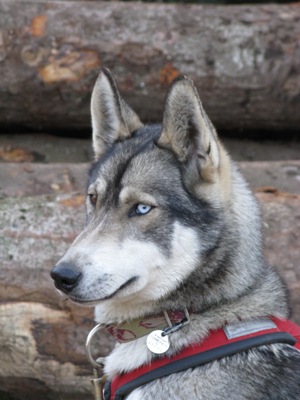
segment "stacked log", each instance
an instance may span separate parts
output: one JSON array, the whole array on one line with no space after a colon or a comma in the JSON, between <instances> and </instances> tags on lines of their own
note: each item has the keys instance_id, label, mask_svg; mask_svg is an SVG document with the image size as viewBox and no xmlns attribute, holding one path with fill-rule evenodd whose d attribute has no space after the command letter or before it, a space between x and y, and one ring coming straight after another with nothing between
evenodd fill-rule
<instances>
[{"instance_id":1,"label":"stacked log","mask_svg":"<svg viewBox=\"0 0 300 400\"><path fill-rule=\"evenodd\" d=\"M299 111L300 85L299 64L300 10L298 3L281 5L209 6L186 4L150 4L130 2L40 1L35 2L0 0L0 99L0 126L4 129L24 128L37 130L68 131L73 132L90 129L89 103L91 91L100 67L105 66L111 68L125 97L145 121L160 121L166 88L178 74L186 74L194 80L199 90L206 110L219 130L230 132L235 135L252 132L257 136L263 131L285 138L288 132L293 135L299 134L300 115Z\"/></svg>"}]
</instances>

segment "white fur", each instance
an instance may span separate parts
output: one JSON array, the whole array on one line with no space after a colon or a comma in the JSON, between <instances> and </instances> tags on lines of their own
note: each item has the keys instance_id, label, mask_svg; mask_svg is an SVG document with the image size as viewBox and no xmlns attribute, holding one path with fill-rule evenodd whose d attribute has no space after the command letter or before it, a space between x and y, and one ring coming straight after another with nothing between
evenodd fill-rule
<instances>
[{"instance_id":1,"label":"white fur","mask_svg":"<svg viewBox=\"0 0 300 400\"><path fill-rule=\"evenodd\" d=\"M187 228L176 222L174 226L170 257L166 257L158 246L153 243L145 243L135 240L126 240L120 250L116 247L109 249L111 258L109 268L104 270L112 274L109 279L116 280L120 283L118 277L122 276L125 283L130 277L138 275L140 279L134 284L120 293L110 300L97 304L95 311L95 318L98 323L106 323L126 320L140 317L152 311L153 304L152 303L177 288L182 281L191 273L199 261L199 250L197 234L192 228ZM103 267L95 270L91 269L91 280L104 272ZM108 257L107 264L103 263L103 257L101 254L101 259L102 265L109 265ZM191 243L196 244L191 247ZM122 265L119 264L122 259ZM122 297L122 301L118 300Z\"/></svg>"},{"instance_id":2,"label":"white fur","mask_svg":"<svg viewBox=\"0 0 300 400\"><path fill-rule=\"evenodd\" d=\"M147 349L146 342L146 336L128 343L124 343L116 346L112 353L105 359L105 374L111 379L116 375L122 372L130 371L150 362L154 355Z\"/></svg>"},{"instance_id":3,"label":"white fur","mask_svg":"<svg viewBox=\"0 0 300 400\"><path fill-rule=\"evenodd\" d=\"M97 225L93 232L83 231L66 253L61 262L74 260L82 276L80 283L74 293L73 300L90 305L96 305L95 315L97 322L106 324L136 318L152 312L154 302L176 289L179 285L193 270L199 262L199 241L195 230L184 226L175 221L174 225L170 253L168 257L156 243L129 238L119 242L118 238L120 233L117 227L112 229L108 236L101 235L101 223ZM124 284L133 277L137 278L132 284L116 293L111 299L101 300L113 294Z\"/></svg>"}]
</instances>

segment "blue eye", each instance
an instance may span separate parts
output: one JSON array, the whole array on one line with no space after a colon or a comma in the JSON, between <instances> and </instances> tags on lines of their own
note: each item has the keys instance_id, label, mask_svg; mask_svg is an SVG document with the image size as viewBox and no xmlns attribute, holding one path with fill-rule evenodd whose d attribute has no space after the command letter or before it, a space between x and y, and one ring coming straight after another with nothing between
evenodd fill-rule
<instances>
[{"instance_id":1,"label":"blue eye","mask_svg":"<svg viewBox=\"0 0 300 400\"><path fill-rule=\"evenodd\" d=\"M129 212L128 216L130 217L141 216L148 214L154 207L155 206L148 205L143 203L139 203L134 206L133 206Z\"/></svg>"},{"instance_id":2,"label":"blue eye","mask_svg":"<svg viewBox=\"0 0 300 400\"><path fill-rule=\"evenodd\" d=\"M137 204L135 207L135 211L136 215L144 215L148 213L149 213L152 208L152 206L144 204L140 203L142 204Z\"/></svg>"}]
</instances>

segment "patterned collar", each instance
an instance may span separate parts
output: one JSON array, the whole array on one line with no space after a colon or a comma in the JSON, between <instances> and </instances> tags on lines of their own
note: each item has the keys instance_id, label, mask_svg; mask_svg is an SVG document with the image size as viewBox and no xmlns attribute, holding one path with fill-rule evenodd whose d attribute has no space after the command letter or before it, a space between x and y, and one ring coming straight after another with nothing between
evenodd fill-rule
<instances>
[{"instance_id":1,"label":"patterned collar","mask_svg":"<svg viewBox=\"0 0 300 400\"><path fill-rule=\"evenodd\" d=\"M141 318L128 321L118 324L112 324L105 327L104 329L108 332L120 343L126 343L147 335L153 331L160 329L163 330L175 327L184 324L189 321L189 315L186 309L184 310L166 311L156 314Z\"/></svg>"}]
</instances>

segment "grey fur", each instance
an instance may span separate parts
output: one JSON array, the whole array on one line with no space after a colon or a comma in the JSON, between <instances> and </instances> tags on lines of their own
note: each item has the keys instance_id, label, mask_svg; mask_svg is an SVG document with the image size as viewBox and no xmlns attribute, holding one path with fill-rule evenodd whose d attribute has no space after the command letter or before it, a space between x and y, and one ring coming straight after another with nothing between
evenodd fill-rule
<instances>
[{"instance_id":1,"label":"grey fur","mask_svg":"<svg viewBox=\"0 0 300 400\"><path fill-rule=\"evenodd\" d=\"M93 137L96 160L91 170L87 198L87 225L55 268L56 273L66 266L80 275L80 280L71 290L60 287L75 302L96 305L96 320L101 323L110 323L143 316L160 311L188 308L191 313L191 324L169 336L171 344L168 354L172 354L189 344L203 340L209 331L237 321L269 316L287 317L288 310L285 289L276 272L265 264L262 254L261 219L257 203L235 164L230 160L205 112L193 83L185 77L176 80L168 92L162 126L143 126L136 115L121 97L109 72L104 69L100 74L95 87L92 103ZM278 344L259 348L152 382L129 395L128 400L178 399L205 400L295 400L300 398L300 353L288 345ZM154 356L146 347L144 337L136 341L118 346L106 361L106 371L111 378L116 373L124 372L151 360ZM142 203L154 207L145 215L138 215L136 205ZM150 283L144 269L150 276L160 276L156 283ZM182 252L182 260L175 260L173 255ZM125 259L114 258L111 252L116 252ZM180 233L186 238L180 242ZM174 243L178 243L180 248L174 248ZM146 253L143 261L143 248ZM120 268L114 265L121 262Z\"/></svg>"}]
</instances>

